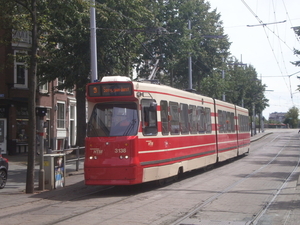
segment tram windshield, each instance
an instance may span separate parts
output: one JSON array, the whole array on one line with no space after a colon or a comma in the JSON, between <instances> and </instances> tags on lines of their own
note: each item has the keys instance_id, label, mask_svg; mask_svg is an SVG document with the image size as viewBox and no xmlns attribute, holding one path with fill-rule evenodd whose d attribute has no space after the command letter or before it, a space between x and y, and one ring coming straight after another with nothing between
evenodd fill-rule
<instances>
[{"instance_id":1,"label":"tram windshield","mask_svg":"<svg viewBox=\"0 0 300 225\"><path fill-rule=\"evenodd\" d=\"M87 136L90 137L118 136L127 136L136 135L138 131L138 120L137 103L113 103L100 103L96 104L94 108L88 123Z\"/></svg>"}]
</instances>

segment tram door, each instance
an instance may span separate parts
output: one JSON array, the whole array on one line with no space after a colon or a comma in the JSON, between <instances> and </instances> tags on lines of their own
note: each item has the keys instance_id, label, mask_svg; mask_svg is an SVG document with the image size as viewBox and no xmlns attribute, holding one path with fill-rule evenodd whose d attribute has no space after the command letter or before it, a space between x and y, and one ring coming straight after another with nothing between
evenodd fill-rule
<instances>
[{"instance_id":1,"label":"tram door","mask_svg":"<svg viewBox=\"0 0 300 225\"><path fill-rule=\"evenodd\" d=\"M6 130L7 123L6 119L0 119L0 154L7 154L7 142L6 138L7 134L7 128Z\"/></svg>"}]
</instances>

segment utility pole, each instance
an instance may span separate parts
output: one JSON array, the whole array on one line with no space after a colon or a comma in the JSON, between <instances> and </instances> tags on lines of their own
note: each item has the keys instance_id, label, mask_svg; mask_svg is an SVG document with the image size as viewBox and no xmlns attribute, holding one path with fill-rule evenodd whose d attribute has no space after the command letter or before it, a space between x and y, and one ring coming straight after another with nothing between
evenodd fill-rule
<instances>
[{"instance_id":1,"label":"utility pole","mask_svg":"<svg viewBox=\"0 0 300 225\"><path fill-rule=\"evenodd\" d=\"M95 4L95 0L91 0L90 15L90 39L91 57L91 82L94 82L98 80L97 67L97 52L96 33L96 17Z\"/></svg>"},{"instance_id":2,"label":"utility pole","mask_svg":"<svg viewBox=\"0 0 300 225\"><path fill-rule=\"evenodd\" d=\"M189 87L188 87L191 91L192 89L192 62L191 53L189 53L188 66L189 82ZM188 29L191 30L191 22L189 19L188 24ZM191 36L192 36L190 32L190 37L189 37L191 41Z\"/></svg>"},{"instance_id":3,"label":"utility pole","mask_svg":"<svg viewBox=\"0 0 300 225\"><path fill-rule=\"evenodd\" d=\"M222 78L225 84L225 76L224 65L221 67L223 67L222 72ZM226 101L225 91L224 93L223 91L222 100L225 101ZM225 59L223 55L222 59L223 63L225 63Z\"/></svg>"}]
</instances>

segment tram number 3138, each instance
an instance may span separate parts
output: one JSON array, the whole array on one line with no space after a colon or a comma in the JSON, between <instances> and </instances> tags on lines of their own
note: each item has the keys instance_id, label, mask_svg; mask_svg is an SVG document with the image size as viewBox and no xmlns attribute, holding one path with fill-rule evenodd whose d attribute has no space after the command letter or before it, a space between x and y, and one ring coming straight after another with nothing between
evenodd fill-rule
<instances>
[{"instance_id":1,"label":"tram number 3138","mask_svg":"<svg viewBox=\"0 0 300 225\"><path fill-rule=\"evenodd\" d=\"M126 153L126 149L124 148L116 148L115 151L115 153Z\"/></svg>"}]
</instances>

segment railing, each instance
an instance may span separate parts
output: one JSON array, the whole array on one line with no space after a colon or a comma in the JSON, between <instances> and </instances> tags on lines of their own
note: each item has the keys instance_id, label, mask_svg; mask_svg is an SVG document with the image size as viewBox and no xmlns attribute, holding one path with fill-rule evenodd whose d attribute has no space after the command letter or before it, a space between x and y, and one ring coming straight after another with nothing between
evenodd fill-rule
<instances>
[{"instance_id":1,"label":"railing","mask_svg":"<svg viewBox=\"0 0 300 225\"><path fill-rule=\"evenodd\" d=\"M76 152L76 154L74 158L68 159L66 160L66 164L72 162L76 161L76 171L80 170L79 169L79 164L80 160L84 160L85 157L80 157L80 151L81 149L85 149L85 147L81 147L77 146L79 147L66 149L60 150L56 150L48 149L48 154L59 153L65 153L66 155L67 156L75 150Z\"/></svg>"}]
</instances>

